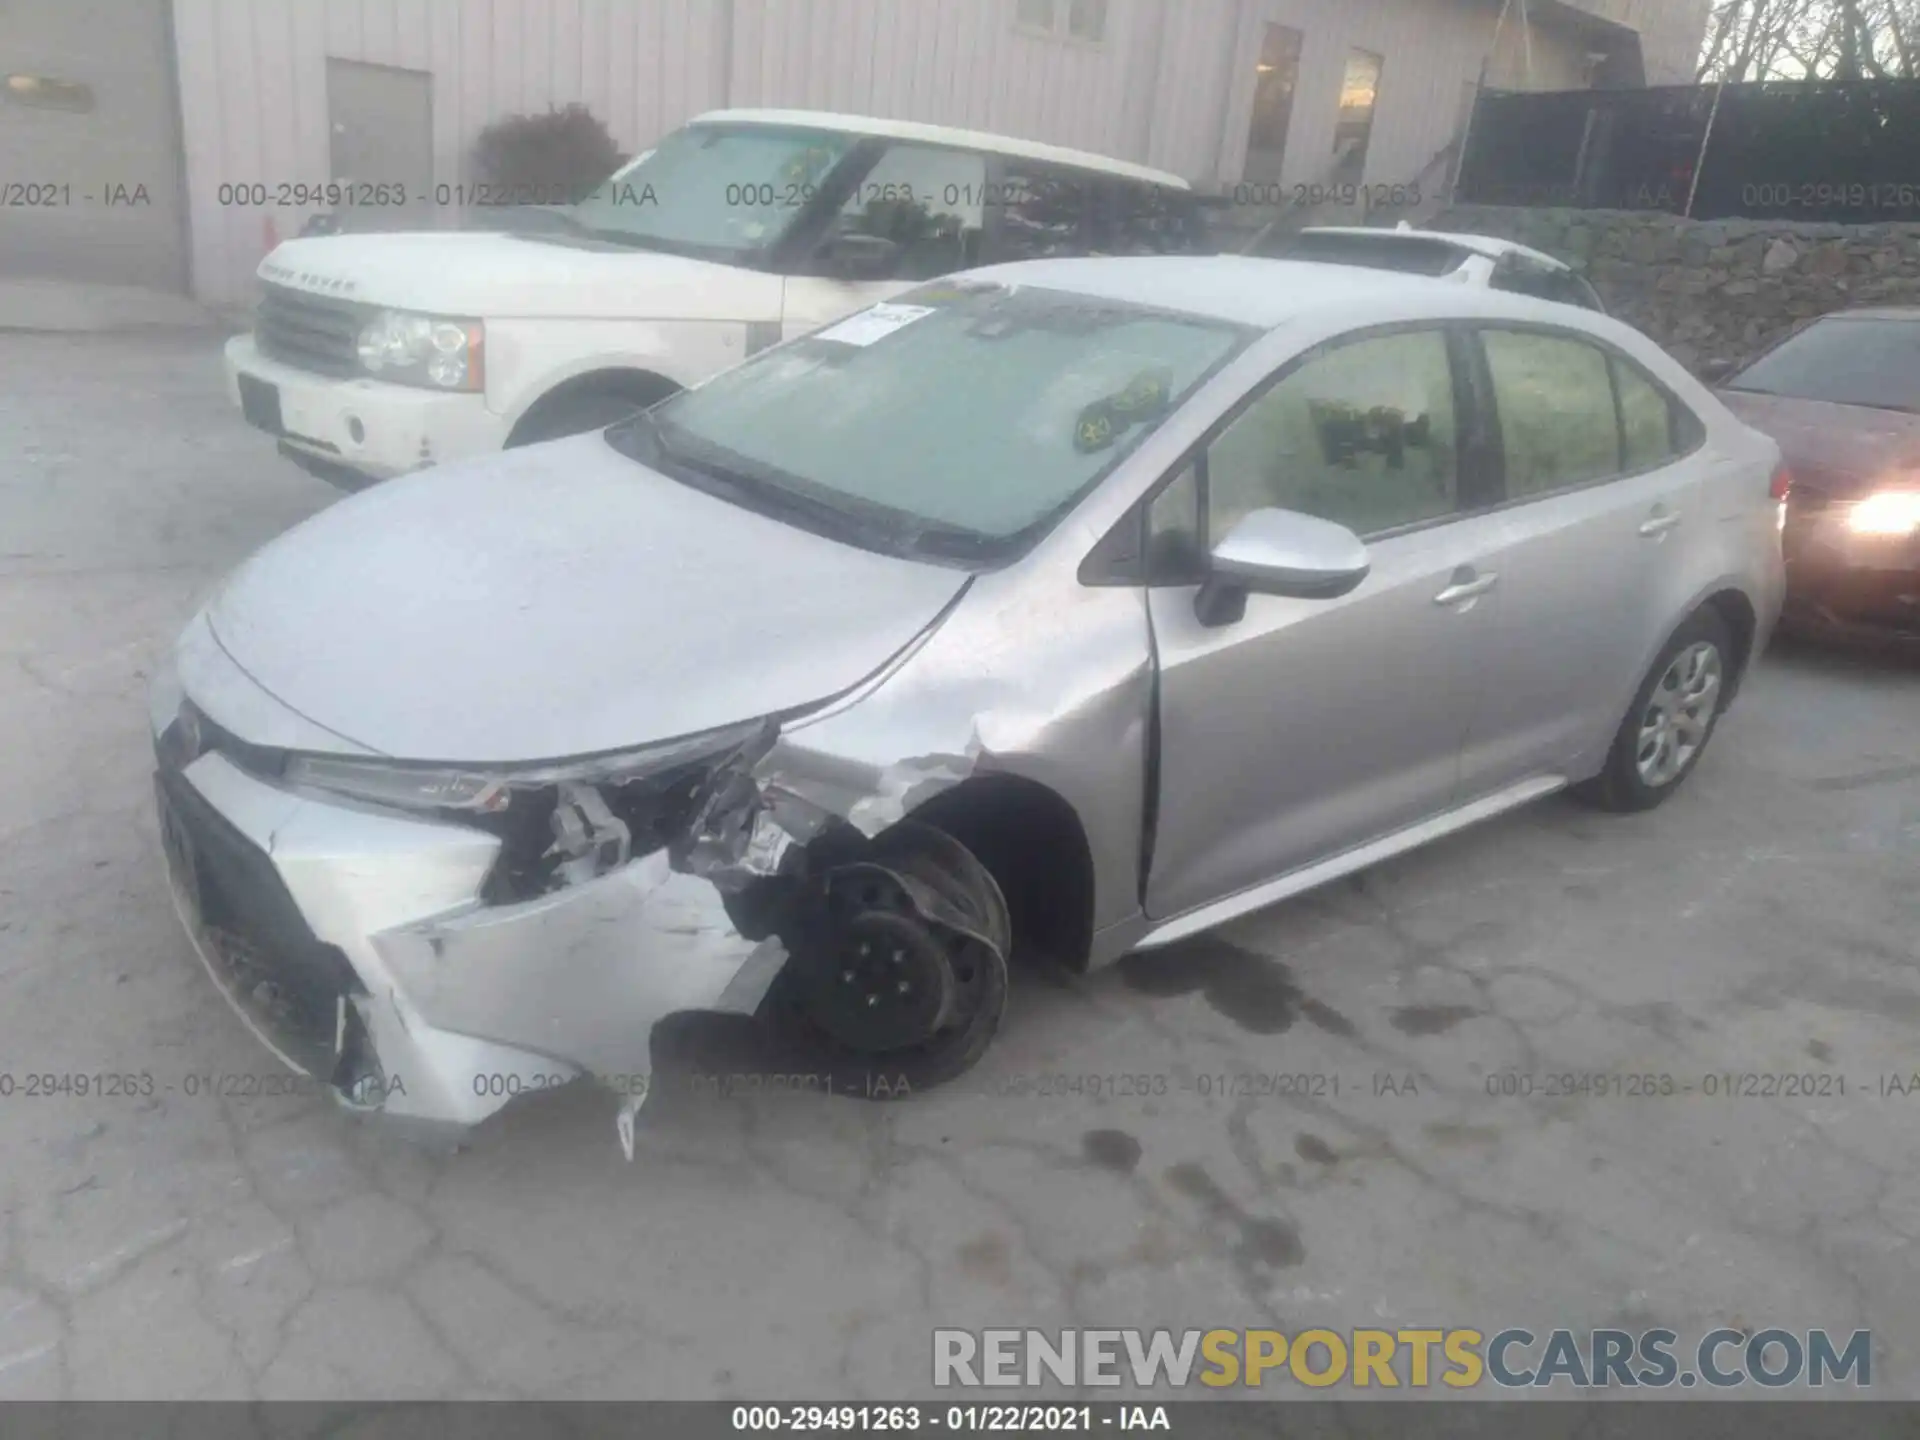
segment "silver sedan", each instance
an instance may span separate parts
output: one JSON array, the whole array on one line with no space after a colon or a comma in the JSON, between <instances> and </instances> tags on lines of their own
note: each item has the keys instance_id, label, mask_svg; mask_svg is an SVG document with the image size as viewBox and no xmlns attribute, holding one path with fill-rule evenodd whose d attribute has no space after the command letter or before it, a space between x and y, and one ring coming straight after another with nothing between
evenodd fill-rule
<instances>
[{"instance_id":1,"label":"silver sedan","mask_svg":"<svg viewBox=\"0 0 1920 1440\"><path fill-rule=\"evenodd\" d=\"M523 1094L591 1075L613 1092L629 1153L656 1021L684 1009L760 1013L828 1089L897 1097L956 1076L982 1055L1005 1011L1009 957L1028 950L1080 968L1172 943L1564 787L1618 811L1660 804L1694 768L1775 623L1782 598L1780 455L1637 331L1574 306L1356 268L1226 257L1039 261L943 279L763 354L610 430L417 475L336 504L254 555L191 622L151 697L159 805L178 909L213 980L264 1043L360 1111L466 1127Z\"/></svg>"}]
</instances>

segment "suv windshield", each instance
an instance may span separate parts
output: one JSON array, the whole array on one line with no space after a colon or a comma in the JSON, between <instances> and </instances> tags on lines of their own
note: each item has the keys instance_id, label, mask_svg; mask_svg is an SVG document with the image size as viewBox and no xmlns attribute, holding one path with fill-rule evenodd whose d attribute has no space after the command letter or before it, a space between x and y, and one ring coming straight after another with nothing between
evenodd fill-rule
<instances>
[{"instance_id":1,"label":"suv windshield","mask_svg":"<svg viewBox=\"0 0 1920 1440\"><path fill-rule=\"evenodd\" d=\"M1227 322L1043 289L938 281L766 353L668 401L609 434L613 444L680 479L882 551L989 563L1017 552L1051 525L1210 375L1245 347L1259 332Z\"/></svg>"},{"instance_id":2,"label":"suv windshield","mask_svg":"<svg viewBox=\"0 0 1920 1440\"><path fill-rule=\"evenodd\" d=\"M1797 333L1725 384L1725 389L1920 414L1920 319L1828 317Z\"/></svg>"},{"instance_id":3,"label":"suv windshield","mask_svg":"<svg viewBox=\"0 0 1920 1440\"><path fill-rule=\"evenodd\" d=\"M672 133L565 212L574 227L613 242L732 260L767 249L786 233L826 176L861 140L857 135L819 130L752 125L694 125Z\"/></svg>"}]
</instances>

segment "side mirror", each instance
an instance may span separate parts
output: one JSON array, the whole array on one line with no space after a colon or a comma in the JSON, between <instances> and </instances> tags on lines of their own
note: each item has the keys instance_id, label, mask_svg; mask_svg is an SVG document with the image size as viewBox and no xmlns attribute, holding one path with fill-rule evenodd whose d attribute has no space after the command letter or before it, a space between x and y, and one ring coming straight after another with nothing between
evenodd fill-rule
<instances>
[{"instance_id":1,"label":"side mirror","mask_svg":"<svg viewBox=\"0 0 1920 1440\"><path fill-rule=\"evenodd\" d=\"M834 277L852 281L892 278L900 249L892 240L857 232L840 232L830 237L823 245L820 252L825 272Z\"/></svg>"},{"instance_id":2,"label":"side mirror","mask_svg":"<svg viewBox=\"0 0 1920 1440\"><path fill-rule=\"evenodd\" d=\"M1211 552L1208 577L1196 598L1196 610L1202 622L1211 626L1233 623L1244 615L1246 595L1256 593L1303 599L1333 599L1349 593L1365 580L1371 567L1364 544L1351 530L1334 523L1278 508L1257 510L1245 516Z\"/></svg>"},{"instance_id":3,"label":"side mirror","mask_svg":"<svg viewBox=\"0 0 1920 1440\"><path fill-rule=\"evenodd\" d=\"M1732 377L1737 368L1735 361L1722 358L1717 358L1702 362L1698 369L1698 374L1703 381L1709 384L1718 384Z\"/></svg>"}]
</instances>

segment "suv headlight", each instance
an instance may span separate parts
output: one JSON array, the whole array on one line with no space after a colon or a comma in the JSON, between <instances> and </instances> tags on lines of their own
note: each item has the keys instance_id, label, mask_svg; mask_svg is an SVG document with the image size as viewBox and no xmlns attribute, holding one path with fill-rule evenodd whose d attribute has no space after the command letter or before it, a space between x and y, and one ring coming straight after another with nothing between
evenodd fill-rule
<instances>
[{"instance_id":1,"label":"suv headlight","mask_svg":"<svg viewBox=\"0 0 1920 1440\"><path fill-rule=\"evenodd\" d=\"M451 391L478 392L484 387L484 327L480 321L431 316L383 309L361 328L357 337L357 356L367 374L389 381Z\"/></svg>"},{"instance_id":2,"label":"suv headlight","mask_svg":"<svg viewBox=\"0 0 1920 1440\"><path fill-rule=\"evenodd\" d=\"M516 790L547 787L565 782L599 784L636 780L704 760L719 761L757 741L771 740L773 721L759 720L636 749L550 765L519 767L471 767L420 765L321 755L294 755L288 759L281 778L287 783L381 806L408 810L489 814L507 809Z\"/></svg>"}]
</instances>

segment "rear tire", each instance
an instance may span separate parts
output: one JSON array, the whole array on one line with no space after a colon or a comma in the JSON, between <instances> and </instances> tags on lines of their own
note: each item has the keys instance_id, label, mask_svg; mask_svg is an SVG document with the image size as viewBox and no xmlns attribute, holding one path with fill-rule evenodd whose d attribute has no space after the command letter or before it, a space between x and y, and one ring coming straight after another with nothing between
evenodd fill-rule
<instances>
[{"instance_id":1,"label":"rear tire","mask_svg":"<svg viewBox=\"0 0 1920 1440\"><path fill-rule=\"evenodd\" d=\"M1682 784L1703 755L1723 712L1733 674L1734 661L1731 632L1717 611L1709 607L1697 611L1675 632L1644 678L1610 748L1605 767L1597 777L1574 788L1574 796L1598 808L1621 813L1646 812L1665 802Z\"/></svg>"}]
</instances>

